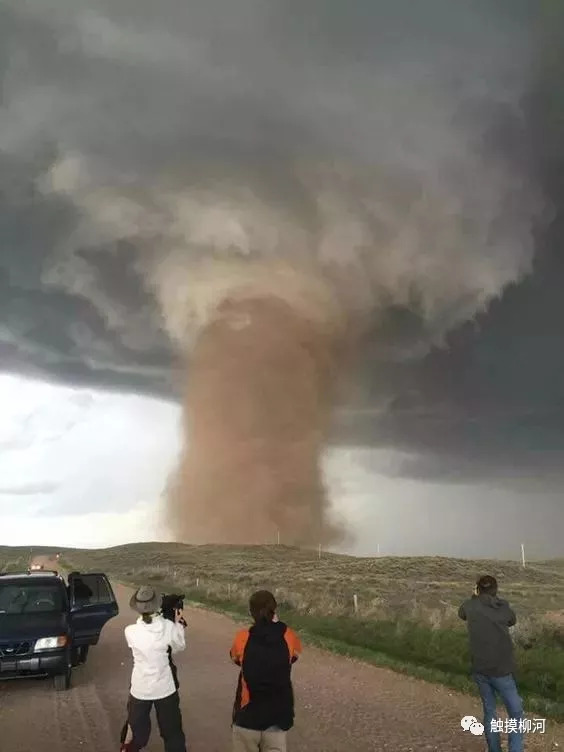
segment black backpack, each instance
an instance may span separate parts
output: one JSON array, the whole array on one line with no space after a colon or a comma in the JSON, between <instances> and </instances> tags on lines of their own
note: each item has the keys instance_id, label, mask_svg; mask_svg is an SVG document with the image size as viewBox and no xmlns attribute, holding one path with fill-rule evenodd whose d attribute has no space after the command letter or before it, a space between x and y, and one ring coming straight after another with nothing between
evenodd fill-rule
<instances>
[{"instance_id":1,"label":"black backpack","mask_svg":"<svg viewBox=\"0 0 564 752\"><path fill-rule=\"evenodd\" d=\"M245 647L233 713L233 722L238 726L258 730L264 730L275 725L284 731L292 727L294 718L294 700L291 679L291 665L289 648L285 639L286 625L282 622L270 622L255 625L249 629L249 636ZM241 707L243 683L247 686L250 700L245 706Z\"/></svg>"}]
</instances>

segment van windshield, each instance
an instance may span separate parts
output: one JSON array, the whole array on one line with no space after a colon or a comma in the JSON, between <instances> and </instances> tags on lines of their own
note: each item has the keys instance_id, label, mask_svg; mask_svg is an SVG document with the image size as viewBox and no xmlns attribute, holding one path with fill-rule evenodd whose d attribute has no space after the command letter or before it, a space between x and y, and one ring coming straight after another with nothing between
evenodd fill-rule
<instances>
[{"instance_id":1,"label":"van windshield","mask_svg":"<svg viewBox=\"0 0 564 752\"><path fill-rule=\"evenodd\" d=\"M64 588L58 583L9 582L5 583L0 582L0 615L9 614L54 613L61 613L64 609L64 601L65 595Z\"/></svg>"}]
</instances>

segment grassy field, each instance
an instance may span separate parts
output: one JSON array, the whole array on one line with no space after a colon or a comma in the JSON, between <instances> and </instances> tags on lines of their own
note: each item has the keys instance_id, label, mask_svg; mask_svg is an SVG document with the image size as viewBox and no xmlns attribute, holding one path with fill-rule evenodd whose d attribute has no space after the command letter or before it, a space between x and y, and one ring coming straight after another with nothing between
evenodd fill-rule
<instances>
[{"instance_id":1,"label":"grassy field","mask_svg":"<svg viewBox=\"0 0 564 752\"><path fill-rule=\"evenodd\" d=\"M519 683L529 711L564 720L564 567L564 560L529 563L524 570L517 562L479 561L434 557L408 558L400 557L358 558L319 552L278 546L235 547L144 543L99 550L61 549L66 566L85 571L105 571L113 578L129 584L151 583L163 591L182 591L190 601L246 618L248 596L255 588L266 587L274 591L280 605L281 617L303 632L310 641L345 654L467 691L475 691L468 677L469 664L465 626L456 616L459 603L471 594L476 577L489 572L498 578L501 594L510 600L518 615L518 626L514 629L519 669ZM29 549L0 548L0 570L26 567L29 557Z\"/></svg>"}]
</instances>

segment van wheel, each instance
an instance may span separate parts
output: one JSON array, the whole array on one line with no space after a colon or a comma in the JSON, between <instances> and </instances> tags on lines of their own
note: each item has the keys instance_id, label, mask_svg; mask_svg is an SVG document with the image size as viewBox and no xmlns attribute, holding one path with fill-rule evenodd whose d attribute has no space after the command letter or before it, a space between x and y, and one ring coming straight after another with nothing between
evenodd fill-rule
<instances>
[{"instance_id":1,"label":"van wheel","mask_svg":"<svg viewBox=\"0 0 564 752\"><path fill-rule=\"evenodd\" d=\"M54 686L56 691L64 691L70 689L71 679L71 674L70 669L64 674L55 675L53 679L54 681Z\"/></svg>"}]
</instances>

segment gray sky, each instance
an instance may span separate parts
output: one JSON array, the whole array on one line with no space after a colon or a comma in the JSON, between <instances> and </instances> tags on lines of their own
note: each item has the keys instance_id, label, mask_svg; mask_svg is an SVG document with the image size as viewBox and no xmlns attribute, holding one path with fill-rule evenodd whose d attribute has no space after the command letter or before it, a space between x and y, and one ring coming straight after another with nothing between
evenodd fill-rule
<instances>
[{"instance_id":1,"label":"gray sky","mask_svg":"<svg viewBox=\"0 0 564 752\"><path fill-rule=\"evenodd\" d=\"M489 2L380 0L369 2L210 0L206 3L84 0L0 0L0 363L5 373L86 388L73 392L2 379L2 510L10 516L32 513L35 524L68 514L68 531L95 529L76 520L75 511L105 514L154 514L167 472L177 455L176 408L149 397L176 399L178 342L190 328L198 305L216 294L217 258L233 263L235 271L276 259L308 268L366 327L355 383L345 397L356 409L338 413L328 471L337 507L358 531L358 551L371 552L378 538L383 550L503 555L524 537L539 555L562 553L555 531L563 524L564 402L563 202L564 146L557 113L562 112L563 22L538 16L538 3L519 0ZM102 479L92 472L98 453L109 473ZM199 263L211 260L211 270L201 275Z\"/></svg>"}]
</instances>

